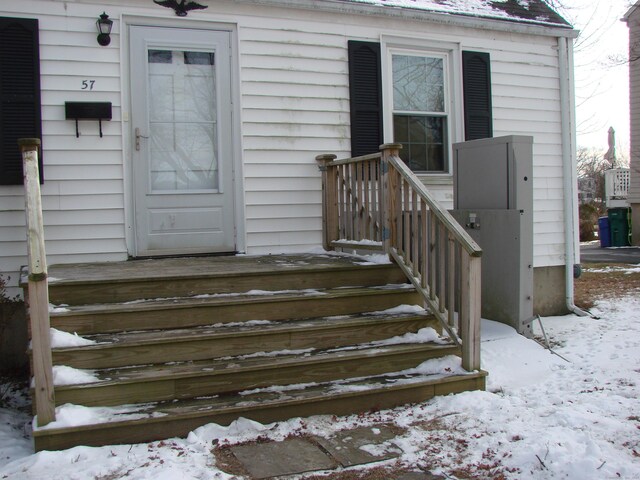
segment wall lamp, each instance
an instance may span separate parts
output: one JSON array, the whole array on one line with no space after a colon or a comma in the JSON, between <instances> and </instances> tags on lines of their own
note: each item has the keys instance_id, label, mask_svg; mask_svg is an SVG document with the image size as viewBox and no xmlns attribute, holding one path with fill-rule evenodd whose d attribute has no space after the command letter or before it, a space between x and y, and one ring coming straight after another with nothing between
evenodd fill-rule
<instances>
[{"instance_id":1,"label":"wall lamp","mask_svg":"<svg viewBox=\"0 0 640 480\"><path fill-rule=\"evenodd\" d=\"M105 12L99 16L99 19L95 22L99 33L97 37L98 44L102 46L106 46L109 45L111 40L110 35L113 24L113 22Z\"/></svg>"}]
</instances>

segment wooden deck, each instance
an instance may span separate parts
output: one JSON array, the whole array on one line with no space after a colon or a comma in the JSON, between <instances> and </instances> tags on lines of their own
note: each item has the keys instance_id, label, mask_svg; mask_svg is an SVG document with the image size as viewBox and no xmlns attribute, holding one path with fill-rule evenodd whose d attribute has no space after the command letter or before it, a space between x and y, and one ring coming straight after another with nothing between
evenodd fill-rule
<instances>
[{"instance_id":1,"label":"wooden deck","mask_svg":"<svg viewBox=\"0 0 640 480\"><path fill-rule=\"evenodd\" d=\"M461 355L460 347L442 337L426 342L414 334L428 327L441 334L438 319L424 311L399 305L421 305L421 298L396 265L372 263L360 257L330 254L170 258L122 262L55 266L49 269L49 299L56 307L49 313L52 328L77 334L95 343L82 346L52 346L53 365L81 369L93 377L89 381L55 385L55 405L73 404L89 407L113 407L111 419L88 425L64 426L54 423L34 431L36 449L59 449L73 446L150 441L188 433L193 428L211 422L226 424L241 416L265 422L322 413L343 414L425 400L433 396L484 387L484 372L419 374L413 368L433 358Z\"/></svg>"}]
</instances>

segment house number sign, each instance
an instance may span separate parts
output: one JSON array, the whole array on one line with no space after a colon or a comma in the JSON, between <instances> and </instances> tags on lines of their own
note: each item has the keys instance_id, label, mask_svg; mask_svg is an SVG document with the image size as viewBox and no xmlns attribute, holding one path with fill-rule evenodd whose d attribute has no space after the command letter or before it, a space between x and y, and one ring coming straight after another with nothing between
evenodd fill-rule
<instances>
[{"instance_id":1,"label":"house number sign","mask_svg":"<svg viewBox=\"0 0 640 480\"><path fill-rule=\"evenodd\" d=\"M82 79L81 90L93 90L96 82L94 79L84 79L83 81Z\"/></svg>"}]
</instances>

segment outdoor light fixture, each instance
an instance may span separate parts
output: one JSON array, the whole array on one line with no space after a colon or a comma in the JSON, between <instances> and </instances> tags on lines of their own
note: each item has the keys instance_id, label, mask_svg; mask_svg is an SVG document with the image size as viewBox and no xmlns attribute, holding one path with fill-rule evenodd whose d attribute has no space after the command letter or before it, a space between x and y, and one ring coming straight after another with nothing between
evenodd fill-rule
<instances>
[{"instance_id":1,"label":"outdoor light fixture","mask_svg":"<svg viewBox=\"0 0 640 480\"><path fill-rule=\"evenodd\" d=\"M111 40L110 35L113 23L113 22L105 12L99 16L99 19L95 22L99 33L97 37L97 40L100 46L105 46L109 45Z\"/></svg>"}]
</instances>

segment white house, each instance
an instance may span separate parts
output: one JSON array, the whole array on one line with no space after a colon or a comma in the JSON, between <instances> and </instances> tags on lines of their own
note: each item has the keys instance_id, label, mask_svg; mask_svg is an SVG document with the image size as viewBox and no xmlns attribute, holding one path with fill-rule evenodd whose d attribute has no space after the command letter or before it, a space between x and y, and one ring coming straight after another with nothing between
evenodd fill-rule
<instances>
[{"instance_id":1,"label":"white house","mask_svg":"<svg viewBox=\"0 0 640 480\"><path fill-rule=\"evenodd\" d=\"M42 190L48 264L122 260L132 257L221 252L271 253L304 251L321 244L321 182L314 156L327 152L342 157L374 152L381 142L402 142L405 160L447 209L453 206L451 144L469 139L505 135L533 135L535 313L562 312L572 305L572 271L577 259L577 234L572 40L578 32L541 0L388 0L201 0L204 9L190 10L183 16L150 0L21 0L0 2L0 272L17 294L18 271L27 259L23 191L17 137L42 137ZM108 46L98 44L96 22L103 11L113 23Z\"/></svg>"}]
</instances>

